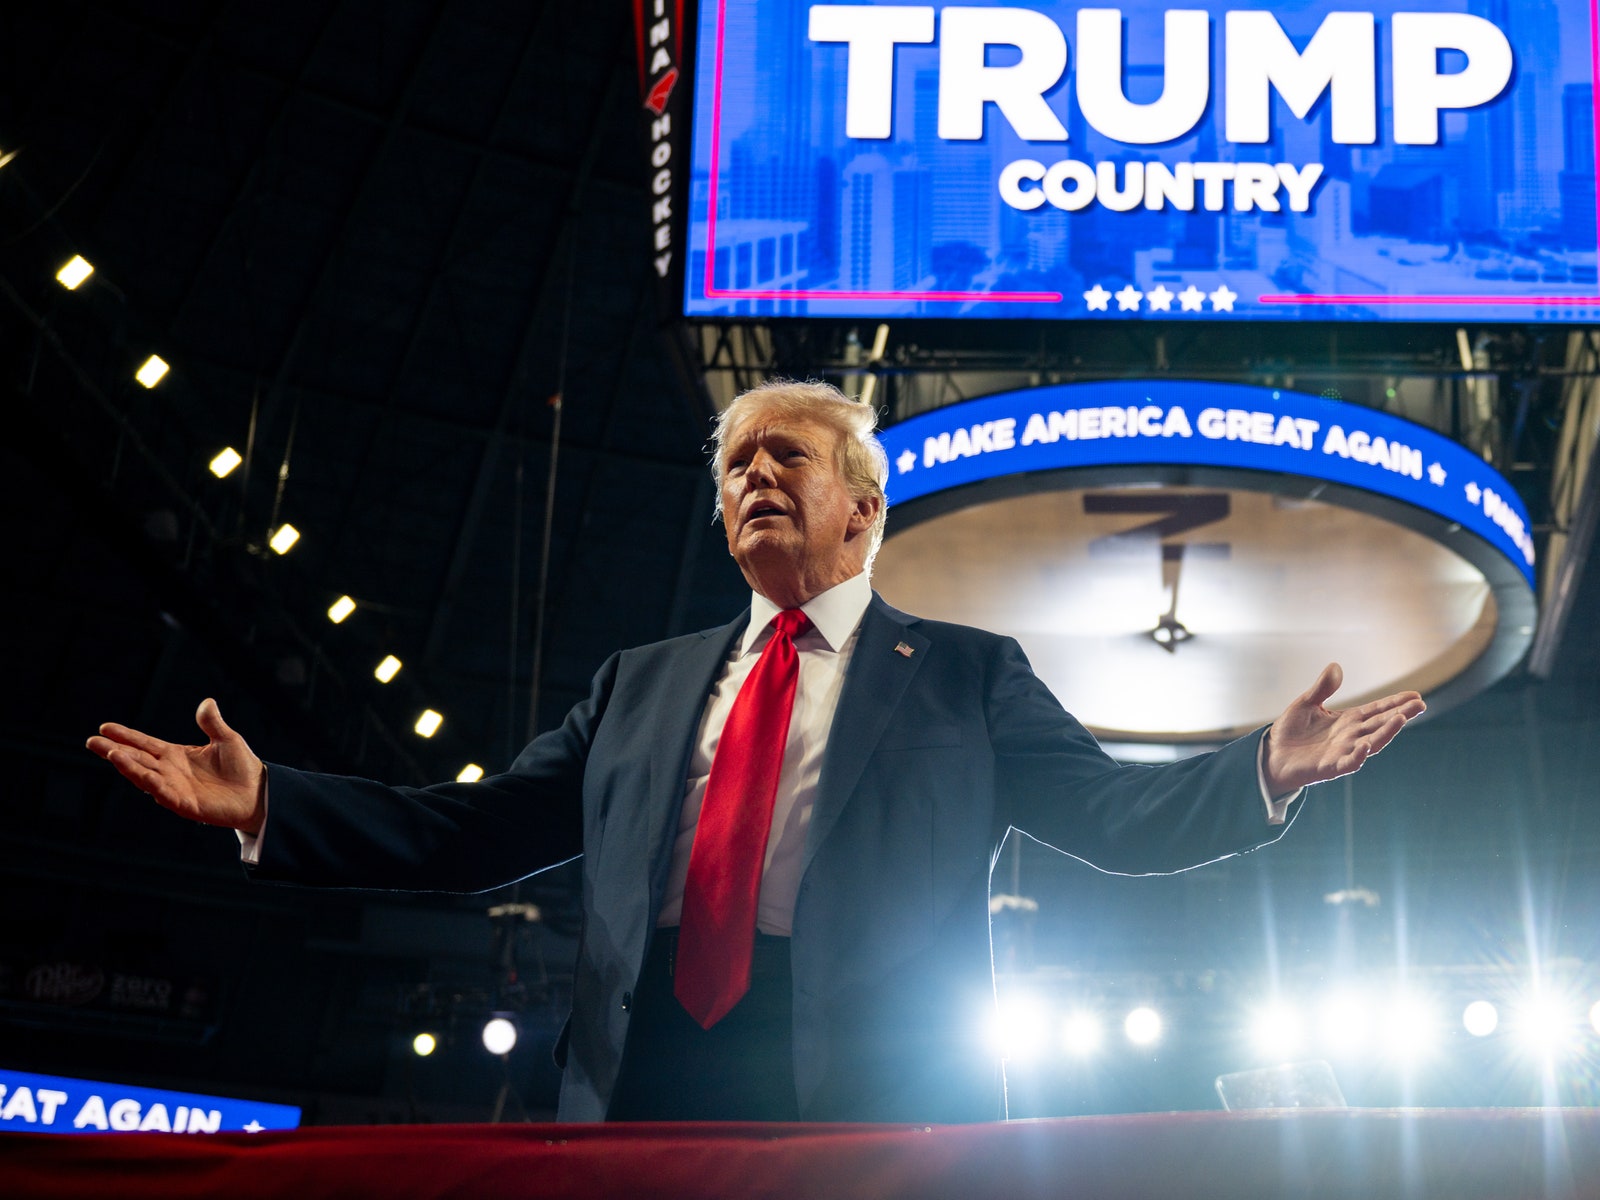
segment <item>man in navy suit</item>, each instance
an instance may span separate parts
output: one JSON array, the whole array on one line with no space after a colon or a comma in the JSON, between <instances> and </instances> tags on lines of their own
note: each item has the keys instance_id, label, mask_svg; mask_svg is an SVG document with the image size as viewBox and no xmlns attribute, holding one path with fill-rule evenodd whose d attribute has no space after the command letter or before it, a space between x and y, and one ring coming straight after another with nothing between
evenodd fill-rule
<instances>
[{"instance_id":1,"label":"man in navy suit","mask_svg":"<svg viewBox=\"0 0 1600 1200\"><path fill-rule=\"evenodd\" d=\"M729 548L752 587L752 607L726 627L613 654L562 726L532 741L506 773L475 783L409 789L261 764L208 698L196 715L209 744L181 747L111 723L87 744L139 787L184 817L238 829L254 875L317 885L470 891L492 888L582 854L584 927L576 969L560 1113L567 1120L682 1118L926 1121L984 1120L1000 1115L996 1065L975 1031L994 1002L988 923L988 876L1003 839L1013 827L1110 872L1173 872L1258 846L1282 834L1289 804L1306 785L1355 770L1424 708L1410 692L1344 711L1323 707L1341 682L1334 664L1269 727L1210 754L1158 768L1117 766L1036 678L1014 640L899 613L871 592L867 576L884 528L886 467L870 410L825 385L778 382L741 395L718 421L714 467ZM706 1028L675 1000L674 977L692 847L724 723L773 634L774 615L795 608L808 618L793 639L799 670L761 870L747 993Z\"/></svg>"}]
</instances>

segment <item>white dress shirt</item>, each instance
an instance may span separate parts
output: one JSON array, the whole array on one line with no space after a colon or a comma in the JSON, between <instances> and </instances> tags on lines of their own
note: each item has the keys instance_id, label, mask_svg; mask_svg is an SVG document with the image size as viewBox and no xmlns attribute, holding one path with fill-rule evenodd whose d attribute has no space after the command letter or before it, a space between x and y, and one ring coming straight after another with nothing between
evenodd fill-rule
<instances>
[{"instance_id":1,"label":"white dress shirt","mask_svg":"<svg viewBox=\"0 0 1600 1200\"><path fill-rule=\"evenodd\" d=\"M813 627L795 639L800 665L796 696L777 789L758 902L757 927L762 933L790 935L805 845L827 740L863 615L872 597L869 579L863 572L817 596L801 607ZM771 620L780 610L764 597L753 593L750 622L713 687L703 715L691 760L659 926L678 925L691 849L712 764L723 728L739 691L771 637Z\"/></svg>"}]
</instances>

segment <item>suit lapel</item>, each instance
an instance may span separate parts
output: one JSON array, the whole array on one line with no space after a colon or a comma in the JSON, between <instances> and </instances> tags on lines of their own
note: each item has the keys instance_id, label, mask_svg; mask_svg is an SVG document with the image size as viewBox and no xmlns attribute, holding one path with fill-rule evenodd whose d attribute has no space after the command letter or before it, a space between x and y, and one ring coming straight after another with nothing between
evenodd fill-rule
<instances>
[{"instance_id":1,"label":"suit lapel","mask_svg":"<svg viewBox=\"0 0 1600 1200\"><path fill-rule=\"evenodd\" d=\"M748 609L728 625L707 631L681 652L683 657L664 674L674 693L658 706L651 759L651 807L653 815L650 842L657 850L652 882L658 885L653 893L658 897L669 870L696 735L705 711L706 701L725 664L734 641L742 634L750 618Z\"/></svg>"},{"instance_id":2,"label":"suit lapel","mask_svg":"<svg viewBox=\"0 0 1600 1200\"><path fill-rule=\"evenodd\" d=\"M802 868L802 876L847 804L895 709L926 656L930 641L908 626L914 619L889 607L875 593L863 619L834 718L817 789Z\"/></svg>"}]
</instances>

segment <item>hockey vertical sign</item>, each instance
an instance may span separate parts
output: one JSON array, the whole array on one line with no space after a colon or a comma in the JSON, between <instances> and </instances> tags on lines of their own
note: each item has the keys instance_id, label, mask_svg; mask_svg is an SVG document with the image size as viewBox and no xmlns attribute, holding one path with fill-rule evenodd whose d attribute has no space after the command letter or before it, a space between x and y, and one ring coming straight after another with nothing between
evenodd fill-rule
<instances>
[{"instance_id":1,"label":"hockey vertical sign","mask_svg":"<svg viewBox=\"0 0 1600 1200\"><path fill-rule=\"evenodd\" d=\"M634 0L637 60L647 159L651 250L660 314L664 317L681 313L687 245L686 213L688 206L691 93L689 55L694 40L687 29L684 0Z\"/></svg>"}]
</instances>

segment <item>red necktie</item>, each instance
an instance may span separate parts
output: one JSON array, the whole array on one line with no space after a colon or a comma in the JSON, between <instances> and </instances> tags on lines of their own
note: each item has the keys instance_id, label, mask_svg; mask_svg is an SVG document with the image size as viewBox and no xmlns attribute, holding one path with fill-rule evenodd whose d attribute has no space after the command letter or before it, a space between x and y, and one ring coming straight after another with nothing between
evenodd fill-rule
<instances>
[{"instance_id":1,"label":"red necktie","mask_svg":"<svg viewBox=\"0 0 1600 1200\"><path fill-rule=\"evenodd\" d=\"M799 660L793 639L811 626L803 611L791 608L773 617L773 634L737 696L721 733L695 832L685 886L674 979L674 993L691 1015L707 1030L728 1013L748 990L762 870L799 673Z\"/></svg>"}]
</instances>

